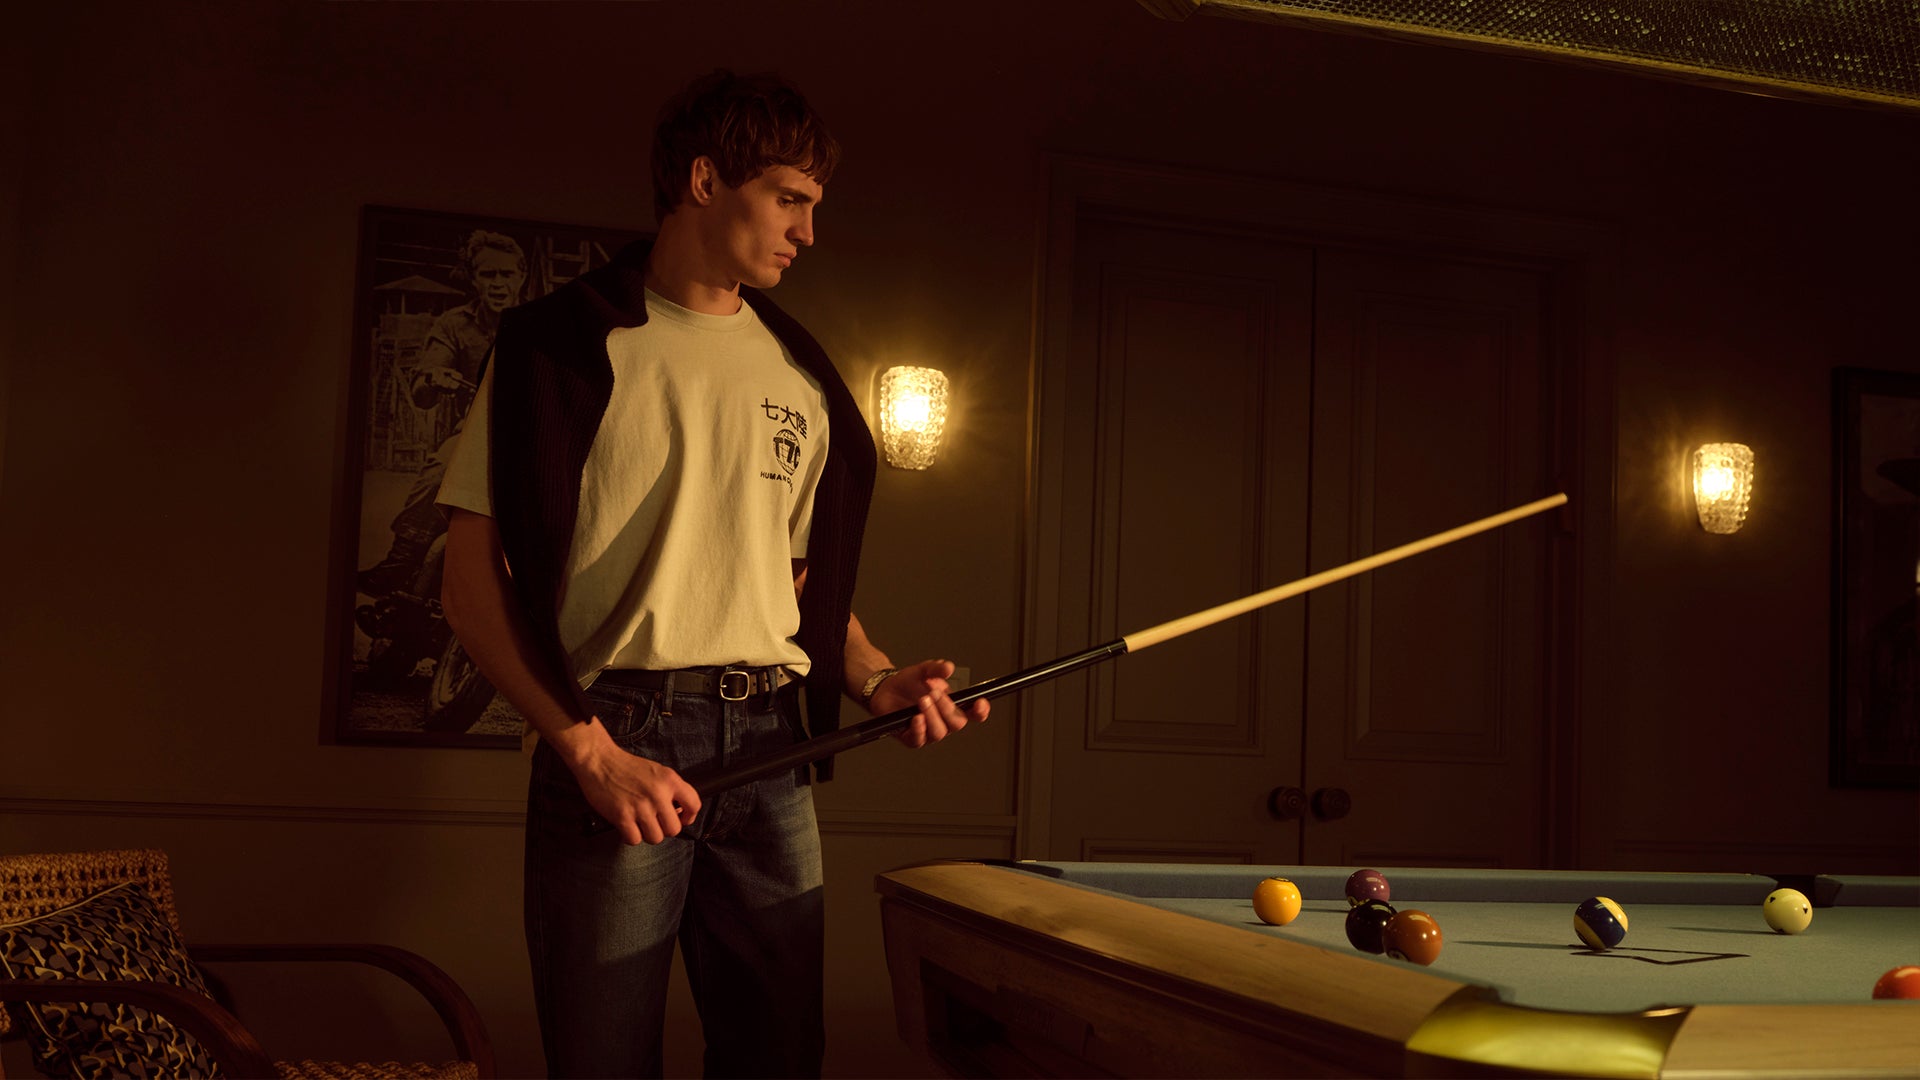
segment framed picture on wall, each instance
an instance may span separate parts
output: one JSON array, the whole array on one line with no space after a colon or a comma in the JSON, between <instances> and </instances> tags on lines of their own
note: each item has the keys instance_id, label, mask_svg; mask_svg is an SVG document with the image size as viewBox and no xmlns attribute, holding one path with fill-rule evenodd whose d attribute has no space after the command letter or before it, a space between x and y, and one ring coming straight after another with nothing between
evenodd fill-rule
<instances>
[{"instance_id":1,"label":"framed picture on wall","mask_svg":"<svg viewBox=\"0 0 1920 1080\"><path fill-rule=\"evenodd\" d=\"M1920 637L1916 630L1916 603L1920 598L1920 375L1841 368L1834 377L1835 454L1831 778L1836 787L1920 787L1920 694L1916 690L1916 665L1920 665Z\"/></svg>"},{"instance_id":2,"label":"framed picture on wall","mask_svg":"<svg viewBox=\"0 0 1920 1080\"><path fill-rule=\"evenodd\" d=\"M356 279L345 514L339 515L332 603L332 730L322 738L342 743L519 748L522 722L476 671L440 613L439 593L446 521L434 499L449 456L463 436L463 421L488 359L501 310L550 292L606 262L640 232L373 206L363 209Z\"/></svg>"}]
</instances>

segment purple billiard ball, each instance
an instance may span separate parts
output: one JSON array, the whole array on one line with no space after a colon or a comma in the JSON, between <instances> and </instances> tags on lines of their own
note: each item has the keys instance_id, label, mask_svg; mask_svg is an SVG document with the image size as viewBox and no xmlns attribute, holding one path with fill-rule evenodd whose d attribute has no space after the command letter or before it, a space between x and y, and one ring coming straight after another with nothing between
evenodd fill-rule
<instances>
[{"instance_id":1,"label":"purple billiard ball","mask_svg":"<svg viewBox=\"0 0 1920 1080\"><path fill-rule=\"evenodd\" d=\"M1377 955L1385 952L1384 930L1387 924L1395 915L1395 909L1385 901L1368 899L1359 903L1350 910L1345 921L1345 932L1351 944L1361 951Z\"/></svg>"},{"instance_id":2,"label":"purple billiard ball","mask_svg":"<svg viewBox=\"0 0 1920 1080\"><path fill-rule=\"evenodd\" d=\"M1386 877L1377 870L1363 869L1355 872L1347 880L1345 887L1345 894L1351 906L1356 906L1368 900L1391 901L1391 891Z\"/></svg>"}]
</instances>

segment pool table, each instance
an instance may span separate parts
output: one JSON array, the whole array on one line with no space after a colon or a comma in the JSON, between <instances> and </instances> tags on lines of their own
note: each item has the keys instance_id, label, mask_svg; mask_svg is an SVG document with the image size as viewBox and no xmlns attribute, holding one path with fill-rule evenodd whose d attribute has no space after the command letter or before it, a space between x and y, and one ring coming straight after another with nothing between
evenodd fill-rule
<instances>
[{"instance_id":1,"label":"pool table","mask_svg":"<svg viewBox=\"0 0 1920 1080\"><path fill-rule=\"evenodd\" d=\"M1442 926L1443 948L1431 967L1359 952L1345 938L1347 868L1044 862L953 862L909 866L878 876L884 936L900 1033L961 1075L1172 1076L1920 1076L1920 1002L1872 1000L1872 985L1890 967L1920 962L1920 878L1774 877L1739 874L1603 873L1376 867L1389 878L1395 908L1426 910ZM1575 905L1591 895L1609 896L1626 908L1630 931L1619 947L1602 953L1580 944L1571 924ZM1816 905L1811 928L1798 935L1776 934L1762 921L1761 902L1783 882L1801 889ZM1303 892L1303 911L1286 927L1266 926L1252 912L1253 887L1266 876L1286 876Z\"/></svg>"}]
</instances>

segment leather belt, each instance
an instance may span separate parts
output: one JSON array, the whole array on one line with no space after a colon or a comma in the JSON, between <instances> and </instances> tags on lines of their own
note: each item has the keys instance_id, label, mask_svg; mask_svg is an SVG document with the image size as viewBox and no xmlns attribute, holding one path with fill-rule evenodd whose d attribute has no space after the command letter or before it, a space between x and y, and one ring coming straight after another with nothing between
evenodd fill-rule
<instances>
[{"instance_id":1,"label":"leather belt","mask_svg":"<svg viewBox=\"0 0 1920 1080\"><path fill-rule=\"evenodd\" d=\"M761 667L730 666L723 668L699 668L658 671L634 669L605 669L598 679L612 684L664 691L671 695L701 695L728 701L740 701L778 689L784 677L777 666Z\"/></svg>"}]
</instances>

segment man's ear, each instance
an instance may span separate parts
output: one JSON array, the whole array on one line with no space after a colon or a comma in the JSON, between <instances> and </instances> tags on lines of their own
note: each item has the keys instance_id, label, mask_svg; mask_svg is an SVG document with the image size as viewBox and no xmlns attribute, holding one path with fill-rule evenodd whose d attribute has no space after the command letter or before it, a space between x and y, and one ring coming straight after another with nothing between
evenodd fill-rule
<instances>
[{"instance_id":1,"label":"man's ear","mask_svg":"<svg viewBox=\"0 0 1920 1080\"><path fill-rule=\"evenodd\" d=\"M710 158L703 155L693 161L689 172L690 197L694 204L700 206L710 205L714 198L720 182L717 173L717 168Z\"/></svg>"}]
</instances>

